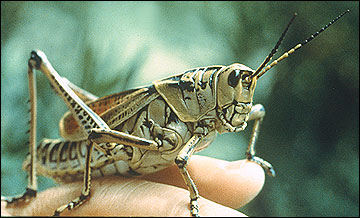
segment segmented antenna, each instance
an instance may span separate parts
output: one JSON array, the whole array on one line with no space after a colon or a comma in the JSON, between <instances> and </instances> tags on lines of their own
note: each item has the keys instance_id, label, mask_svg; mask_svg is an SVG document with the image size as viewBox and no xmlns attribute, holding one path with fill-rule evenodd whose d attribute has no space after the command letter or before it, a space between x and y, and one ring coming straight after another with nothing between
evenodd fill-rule
<instances>
[{"instance_id":1,"label":"segmented antenna","mask_svg":"<svg viewBox=\"0 0 360 218\"><path fill-rule=\"evenodd\" d=\"M257 79L258 79L266 72L281 61L286 58L296 50L300 48L312 40L334 23L351 10L348 9L330 22L319 31L312 35L303 42L298 44L294 47L288 51L286 52L277 59L267 66L261 73L257 75Z\"/></svg>"},{"instance_id":2,"label":"segmented antenna","mask_svg":"<svg viewBox=\"0 0 360 218\"><path fill-rule=\"evenodd\" d=\"M281 36L277 42L277 43L270 53L263 62L258 68L255 72L255 73L250 76L252 78L258 74L272 58L274 54L278 51L278 49L284 38L290 26L297 15L295 12L293 16L291 19L286 28L283 32Z\"/></svg>"}]
</instances>

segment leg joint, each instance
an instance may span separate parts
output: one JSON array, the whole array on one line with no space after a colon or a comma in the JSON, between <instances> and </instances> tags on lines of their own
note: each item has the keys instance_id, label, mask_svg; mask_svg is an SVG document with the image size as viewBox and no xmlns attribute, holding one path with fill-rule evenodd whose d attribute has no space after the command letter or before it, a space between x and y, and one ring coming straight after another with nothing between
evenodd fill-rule
<instances>
[{"instance_id":1,"label":"leg joint","mask_svg":"<svg viewBox=\"0 0 360 218\"><path fill-rule=\"evenodd\" d=\"M81 193L80 198L79 196L80 200L81 201L86 200L88 197L89 199L90 193L89 191L88 194L84 195L86 194Z\"/></svg>"},{"instance_id":2,"label":"leg joint","mask_svg":"<svg viewBox=\"0 0 360 218\"><path fill-rule=\"evenodd\" d=\"M177 166L181 169L186 167L188 163L187 159L183 157L179 156L177 158L176 156L175 162Z\"/></svg>"},{"instance_id":3,"label":"leg joint","mask_svg":"<svg viewBox=\"0 0 360 218\"><path fill-rule=\"evenodd\" d=\"M31 54L29 61L29 65L31 68L36 67L34 68L39 69L42 62L42 58L38 55L38 51L32 51Z\"/></svg>"},{"instance_id":4,"label":"leg joint","mask_svg":"<svg viewBox=\"0 0 360 218\"><path fill-rule=\"evenodd\" d=\"M30 197L36 197L37 192L38 191L31 188L26 188L26 195L28 195Z\"/></svg>"},{"instance_id":5,"label":"leg joint","mask_svg":"<svg viewBox=\"0 0 360 218\"><path fill-rule=\"evenodd\" d=\"M265 110L264 106L260 104L257 104L253 106L250 113L249 112L249 116L248 120L252 120L261 119L265 116Z\"/></svg>"}]
</instances>

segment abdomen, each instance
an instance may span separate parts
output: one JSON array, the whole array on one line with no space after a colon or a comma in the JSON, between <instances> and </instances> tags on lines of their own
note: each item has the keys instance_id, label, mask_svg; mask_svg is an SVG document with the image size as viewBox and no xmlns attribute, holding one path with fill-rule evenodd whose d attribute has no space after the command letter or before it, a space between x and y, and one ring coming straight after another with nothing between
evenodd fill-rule
<instances>
[{"instance_id":1,"label":"abdomen","mask_svg":"<svg viewBox=\"0 0 360 218\"><path fill-rule=\"evenodd\" d=\"M92 176L96 177L120 174L121 175L130 176L151 173L161 170L173 164L177 155L186 142L191 138L194 124L181 122L174 113L161 97L159 97L147 105L137 113L114 129L140 137L151 140L157 141L161 146L159 151L151 151L134 147L122 145L118 145L113 151L115 160L107 158L104 153L94 149L92 156ZM38 174L52 178L58 181L70 181L82 179L85 165L86 146L89 140L69 141L62 139L44 139L39 144L37 150L37 160L36 165ZM26 170L29 168L30 158L26 158L22 167Z\"/></svg>"}]
</instances>

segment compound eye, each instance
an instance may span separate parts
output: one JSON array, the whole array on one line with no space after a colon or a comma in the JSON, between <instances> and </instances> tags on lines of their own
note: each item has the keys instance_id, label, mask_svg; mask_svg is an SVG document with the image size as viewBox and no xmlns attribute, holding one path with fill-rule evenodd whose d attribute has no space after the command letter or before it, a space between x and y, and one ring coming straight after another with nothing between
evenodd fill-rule
<instances>
[{"instance_id":1,"label":"compound eye","mask_svg":"<svg viewBox=\"0 0 360 218\"><path fill-rule=\"evenodd\" d=\"M228 84L232 87L238 86L236 85L239 83L240 77L241 73L240 75L240 69L239 71L238 69L233 71L229 74L228 79Z\"/></svg>"}]
</instances>

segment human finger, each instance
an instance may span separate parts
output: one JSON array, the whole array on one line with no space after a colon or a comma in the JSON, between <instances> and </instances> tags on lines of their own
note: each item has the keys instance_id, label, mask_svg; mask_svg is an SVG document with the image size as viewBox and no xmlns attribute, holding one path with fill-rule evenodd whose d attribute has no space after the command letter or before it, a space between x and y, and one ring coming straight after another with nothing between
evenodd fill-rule
<instances>
[{"instance_id":1,"label":"human finger","mask_svg":"<svg viewBox=\"0 0 360 218\"><path fill-rule=\"evenodd\" d=\"M106 177L92 181L92 188L91 197L82 205L70 211L65 211L60 215L81 216L190 216L188 191L177 187L138 179L115 177ZM39 193L37 197L26 204L8 208L8 213L13 215L28 216L48 216L53 214L56 208L69 202L79 196L82 186L82 182L75 182L51 188ZM199 198L200 216L245 216L237 211L208 200L204 198Z\"/></svg>"},{"instance_id":2,"label":"human finger","mask_svg":"<svg viewBox=\"0 0 360 218\"><path fill-rule=\"evenodd\" d=\"M189 166L188 167L190 175L199 191L200 196L201 196L218 203L233 208L240 208L256 197L263 187L265 180L264 170L257 164L248 160L230 161L226 161L214 158L196 155L193 155L189 162ZM142 179L171 185L187 189L187 187L176 165L175 165L156 173L143 176Z\"/></svg>"}]
</instances>

